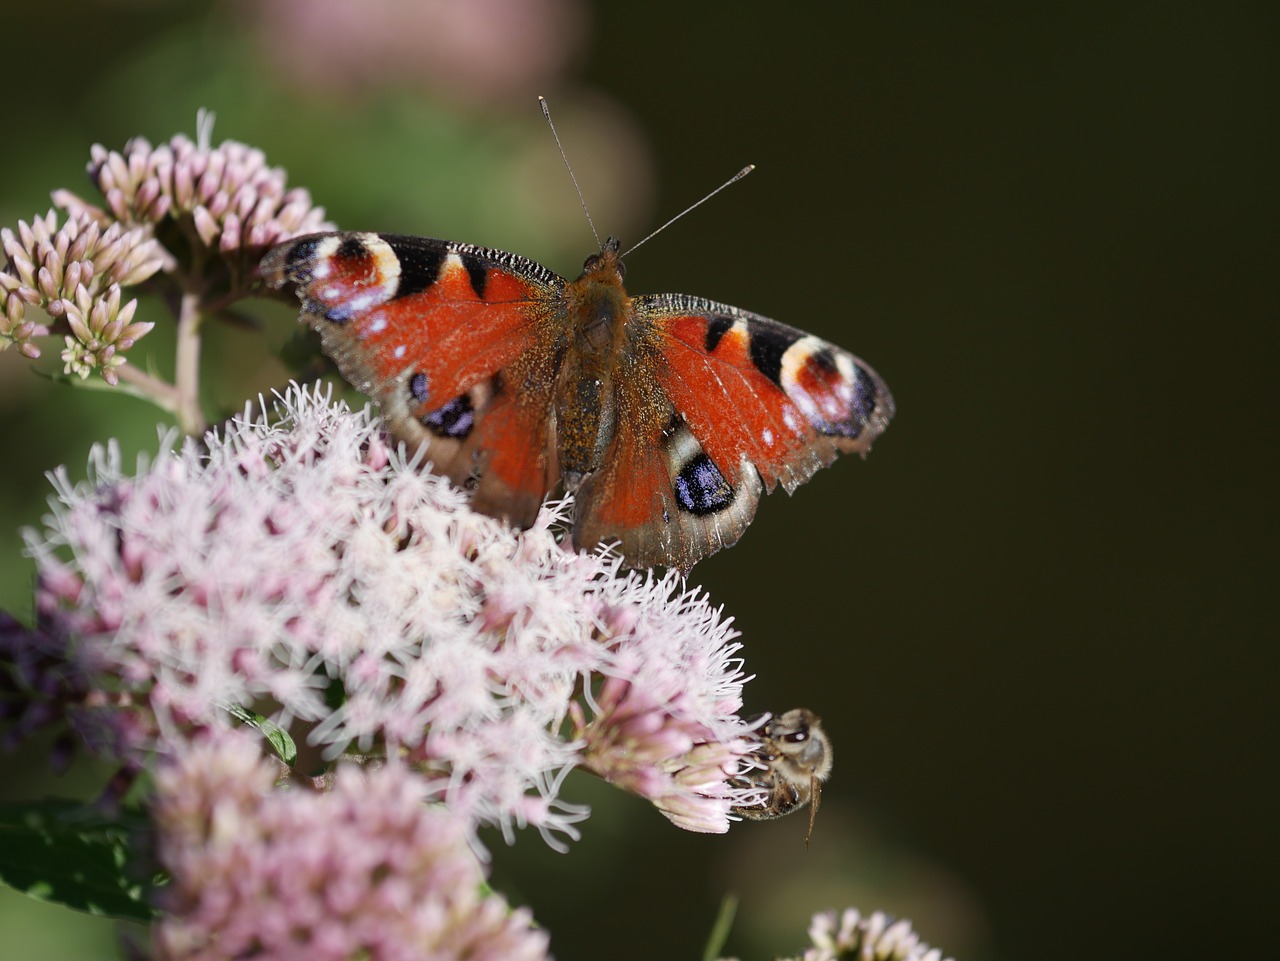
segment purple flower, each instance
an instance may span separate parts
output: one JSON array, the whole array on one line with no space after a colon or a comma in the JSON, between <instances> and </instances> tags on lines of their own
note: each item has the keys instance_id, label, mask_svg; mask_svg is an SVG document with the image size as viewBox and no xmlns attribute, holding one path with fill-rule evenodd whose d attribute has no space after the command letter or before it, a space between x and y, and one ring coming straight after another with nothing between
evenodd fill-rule
<instances>
[{"instance_id":1,"label":"purple flower","mask_svg":"<svg viewBox=\"0 0 1280 961\"><path fill-rule=\"evenodd\" d=\"M127 477L112 449L95 452L89 481L76 486L57 473L58 502L44 532L26 535L39 571L37 602L41 658L27 669L23 686L45 707L26 718L65 720L96 750L140 768L154 750L178 748L199 732L229 723L229 705L265 714L330 759L351 751L399 757L423 779L425 791L471 825L534 826L553 844L587 814L558 795L565 774L580 763L650 800L675 823L694 831L727 831L732 807L747 800L734 781L750 763L749 725L738 717L744 677L730 623L675 575L620 574L616 556L569 553L556 543L566 505L550 505L532 530L520 533L466 508L465 495L387 446L373 416L330 403L327 392L294 388L276 402L274 415L236 417L222 432L168 451Z\"/></svg>"},{"instance_id":2,"label":"purple flower","mask_svg":"<svg viewBox=\"0 0 1280 961\"><path fill-rule=\"evenodd\" d=\"M152 930L156 961L222 961L233 958L327 961L439 958L533 961L547 957L547 935L534 927L527 909L511 909L500 896L484 888L484 873L468 844L469 825L442 807L425 804L422 780L395 762L365 770L353 765L340 766L326 794L302 786L274 787L278 772L260 756L257 739L242 734L226 733L198 740L158 769L153 814L161 863L172 879L159 895L165 913Z\"/></svg>"}]
</instances>

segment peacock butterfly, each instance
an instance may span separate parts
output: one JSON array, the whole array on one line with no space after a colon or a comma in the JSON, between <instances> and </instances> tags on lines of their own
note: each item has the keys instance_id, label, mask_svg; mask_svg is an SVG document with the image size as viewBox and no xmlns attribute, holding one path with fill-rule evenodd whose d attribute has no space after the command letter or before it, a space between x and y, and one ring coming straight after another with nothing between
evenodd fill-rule
<instances>
[{"instance_id":1,"label":"peacock butterfly","mask_svg":"<svg viewBox=\"0 0 1280 961\"><path fill-rule=\"evenodd\" d=\"M789 493L841 453L866 454L895 411L885 382L862 360L823 340L762 316L697 297L674 294L629 296L618 241L610 238L572 281L516 254L451 241L346 231L300 237L274 248L261 262L262 277L273 287L295 284L305 318L319 331L324 350L352 384L379 402L389 430L411 450L422 447L433 470L474 491L473 508L525 528L533 522L545 495L560 486L576 493L572 540L581 547L616 538L629 566L674 566L687 572L698 560L735 543L753 518L761 493L781 484Z\"/></svg>"}]
</instances>

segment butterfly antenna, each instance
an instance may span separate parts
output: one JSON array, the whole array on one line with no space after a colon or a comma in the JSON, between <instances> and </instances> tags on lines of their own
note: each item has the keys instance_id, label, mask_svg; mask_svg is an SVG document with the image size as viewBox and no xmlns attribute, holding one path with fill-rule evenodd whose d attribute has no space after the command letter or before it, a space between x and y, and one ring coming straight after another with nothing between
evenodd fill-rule
<instances>
[{"instance_id":1,"label":"butterfly antenna","mask_svg":"<svg viewBox=\"0 0 1280 961\"><path fill-rule=\"evenodd\" d=\"M603 248L588 207L571 165L568 159L551 117L548 102L544 96L539 96L538 98L544 117L550 128L557 146L570 176L595 239L598 247Z\"/></svg>"},{"instance_id":2,"label":"butterfly antenna","mask_svg":"<svg viewBox=\"0 0 1280 961\"><path fill-rule=\"evenodd\" d=\"M717 194L745 177L755 169L755 164L749 164L738 172L726 182L669 220L621 255L620 259L624 258L681 218L712 198Z\"/></svg>"}]
</instances>

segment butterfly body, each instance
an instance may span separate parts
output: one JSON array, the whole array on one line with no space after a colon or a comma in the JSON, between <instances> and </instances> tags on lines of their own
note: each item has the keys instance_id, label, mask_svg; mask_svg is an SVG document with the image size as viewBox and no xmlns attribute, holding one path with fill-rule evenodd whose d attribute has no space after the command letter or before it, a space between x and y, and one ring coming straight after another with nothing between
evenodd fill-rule
<instances>
[{"instance_id":1,"label":"butterfly body","mask_svg":"<svg viewBox=\"0 0 1280 961\"><path fill-rule=\"evenodd\" d=\"M683 295L629 296L616 240L586 260L581 276L571 282L536 263L507 252L446 241L368 233L328 233L298 238L271 251L262 263L263 278L272 286L296 285L305 318L320 331L323 348L353 385L380 402L388 428L411 449L422 447L434 470L474 490L473 507L523 527L531 524L545 495L559 487L576 493L574 540L580 547L615 538L630 565L691 567L697 560L735 542L752 518L760 495L780 483L789 492L842 452L865 453L893 414L893 401L882 380L865 364L837 347L772 320L715 302Z\"/></svg>"}]
</instances>

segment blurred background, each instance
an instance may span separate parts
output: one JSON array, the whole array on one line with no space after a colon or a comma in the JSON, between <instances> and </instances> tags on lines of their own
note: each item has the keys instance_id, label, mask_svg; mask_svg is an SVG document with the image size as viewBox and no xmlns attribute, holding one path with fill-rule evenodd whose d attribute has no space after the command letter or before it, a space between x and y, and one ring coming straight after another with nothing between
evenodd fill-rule
<instances>
[{"instance_id":1,"label":"blurred background","mask_svg":"<svg viewBox=\"0 0 1280 961\"><path fill-rule=\"evenodd\" d=\"M585 0L156 2L67 0L0 10L10 81L0 184L0 225L43 212L59 186L94 197L83 176L90 144L194 134L197 107L216 110L215 142L231 137L260 147L344 227L417 233L512 249L572 276L594 244L534 98L546 94L599 229L632 242L749 162L758 172L629 258L631 290L697 293L775 317L853 349L892 385L900 413L868 462L842 461L795 494L769 497L740 545L701 564L693 574L744 633L749 711L808 706L825 718L837 762L808 851L803 815L707 838L677 831L647 805L582 776L565 793L596 810L568 855L553 854L532 834L508 849L493 837L495 884L533 907L559 959L698 957L721 897L735 891L742 905L726 951L749 961L801 950L812 911L851 904L911 918L922 937L963 961L1051 960L1127 952L1168 959L1242 956L1273 941L1276 654L1264 635L1275 582L1278 34L1275 5L1161 3L808 5L785 14L779 4L590 3ZM155 446L157 411L125 396L57 387L11 351L0 356L0 607L29 617L31 577L18 530L39 521L49 489L42 473L62 463L81 477L91 443L116 436L130 457ZM263 303L264 332L212 330L205 344L205 409L223 415L286 377L273 356L294 330L293 312ZM117 957L115 925L38 903L0 889L2 953L50 960ZM91 772L53 782L35 751L10 760L2 797L93 792ZM173 352L159 328L132 356L168 372ZM160 305L143 303L139 319L164 320Z\"/></svg>"}]
</instances>

